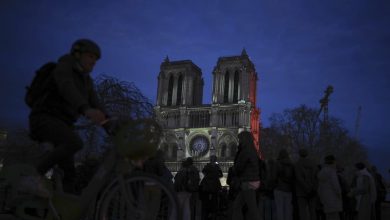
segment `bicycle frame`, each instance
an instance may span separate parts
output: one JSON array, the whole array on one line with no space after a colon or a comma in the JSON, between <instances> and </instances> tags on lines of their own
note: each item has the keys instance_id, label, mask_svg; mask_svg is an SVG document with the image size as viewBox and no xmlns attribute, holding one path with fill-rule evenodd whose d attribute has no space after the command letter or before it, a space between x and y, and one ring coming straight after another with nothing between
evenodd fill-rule
<instances>
[{"instance_id":1,"label":"bicycle frame","mask_svg":"<svg viewBox=\"0 0 390 220\"><path fill-rule=\"evenodd\" d=\"M93 210L94 201L96 201L99 192L111 181L110 177L117 179L121 182L123 181L123 174L130 173L134 169L126 159L117 153L116 149L114 147L104 159L102 164L99 167L97 171L88 185L82 192L81 196L77 196L59 191L54 191L51 199L36 198L36 197L24 201L16 210L16 215L26 219L38 219L25 214L23 207L26 206L39 208L49 210L45 218L47 220L61 219L62 220L72 220L85 218L90 210Z\"/></svg>"}]
</instances>

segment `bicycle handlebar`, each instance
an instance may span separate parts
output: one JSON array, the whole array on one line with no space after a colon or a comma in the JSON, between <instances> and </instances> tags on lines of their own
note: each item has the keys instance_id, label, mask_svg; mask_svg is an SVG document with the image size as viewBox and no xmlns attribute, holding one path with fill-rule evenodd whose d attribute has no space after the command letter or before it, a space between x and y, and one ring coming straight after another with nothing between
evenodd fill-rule
<instances>
[{"instance_id":1,"label":"bicycle handlebar","mask_svg":"<svg viewBox=\"0 0 390 220\"><path fill-rule=\"evenodd\" d=\"M109 118L100 123L100 126L105 130L108 135L114 135L115 132L119 126L119 120L116 118ZM75 125L74 127L77 129L85 129L97 124L90 122L82 125Z\"/></svg>"}]
</instances>

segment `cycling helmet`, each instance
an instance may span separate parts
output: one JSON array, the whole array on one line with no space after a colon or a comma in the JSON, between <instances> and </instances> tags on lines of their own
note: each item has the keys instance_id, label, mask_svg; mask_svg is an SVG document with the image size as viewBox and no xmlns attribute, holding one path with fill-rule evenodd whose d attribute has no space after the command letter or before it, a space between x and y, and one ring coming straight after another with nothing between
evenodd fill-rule
<instances>
[{"instance_id":1,"label":"cycling helmet","mask_svg":"<svg viewBox=\"0 0 390 220\"><path fill-rule=\"evenodd\" d=\"M114 144L118 150L119 154L123 155L130 159L141 159L155 155L159 144L162 132L161 128L154 119L137 119L125 123L115 132L114 139Z\"/></svg>"},{"instance_id":2,"label":"cycling helmet","mask_svg":"<svg viewBox=\"0 0 390 220\"><path fill-rule=\"evenodd\" d=\"M80 39L76 41L75 41L72 46L71 49L71 54L73 54L77 52L82 53L89 52L95 54L100 60L101 55L101 51L99 47L94 41L87 39Z\"/></svg>"}]
</instances>

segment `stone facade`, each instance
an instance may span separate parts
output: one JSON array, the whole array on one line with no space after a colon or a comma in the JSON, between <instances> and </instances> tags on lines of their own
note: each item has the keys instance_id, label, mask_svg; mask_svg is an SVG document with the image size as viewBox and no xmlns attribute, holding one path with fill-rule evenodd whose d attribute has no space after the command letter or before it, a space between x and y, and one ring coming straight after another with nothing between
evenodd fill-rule
<instances>
[{"instance_id":1,"label":"stone facade","mask_svg":"<svg viewBox=\"0 0 390 220\"><path fill-rule=\"evenodd\" d=\"M236 152L238 143L237 134L244 130L250 130L254 136L257 148L259 149L259 110L256 106L256 90L258 77L253 64L244 49L240 56L220 57L213 71L212 104L202 104L203 92L203 81L201 69L190 60L174 61L169 61L168 56L161 65L158 79L157 102L155 108L156 115L164 130L164 137L160 146L166 153L168 161L179 161L190 156L197 161L208 161L210 155L217 155L219 161L232 161Z\"/></svg>"}]
</instances>

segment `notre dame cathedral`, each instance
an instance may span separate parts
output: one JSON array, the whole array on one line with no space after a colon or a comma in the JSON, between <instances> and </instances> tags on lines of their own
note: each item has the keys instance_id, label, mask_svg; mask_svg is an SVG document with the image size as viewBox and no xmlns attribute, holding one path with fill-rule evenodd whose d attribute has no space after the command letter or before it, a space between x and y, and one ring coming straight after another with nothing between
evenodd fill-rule
<instances>
[{"instance_id":1,"label":"notre dame cathedral","mask_svg":"<svg viewBox=\"0 0 390 220\"><path fill-rule=\"evenodd\" d=\"M158 79L157 102L155 108L156 115L164 130L164 137L160 146L166 153L167 161L180 161L187 157L193 157L195 161L208 161L210 155L216 155L219 161L232 161L236 152L238 143L237 134L245 129L252 132L257 150L259 150L259 110L256 106L256 93L258 77L254 66L244 49L239 56L220 57L213 71L213 81L212 104L202 104L204 82L200 68L190 60L170 61L167 57L161 64Z\"/></svg>"}]
</instances>

